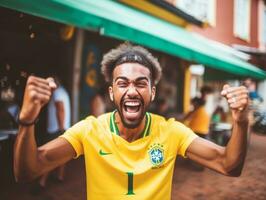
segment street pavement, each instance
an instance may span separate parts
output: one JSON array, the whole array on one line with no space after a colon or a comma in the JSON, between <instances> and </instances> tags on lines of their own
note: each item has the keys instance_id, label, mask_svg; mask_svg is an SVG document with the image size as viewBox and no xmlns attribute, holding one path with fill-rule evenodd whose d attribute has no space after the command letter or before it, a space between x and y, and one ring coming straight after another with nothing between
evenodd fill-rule
<instances>
[{"instance_id":1,"label":"street pavement","mask_svg":"<svg viewBox=\"0 0 266 200\"><path fill-rule=\"evenodd\" d=\"M223 176L207 169L200 171L195 168L188 165L186 161L182 159L177 159L173 181L172 200L248 200L252 199L257 200L265 200L266 198L266 149L266 136L261 136L256 134L252 134L245 165L241 177L235 178ZM58 182L50 178L46 189L38 194L31 194L33 184L12 184L2 191L2 195L1 200L86 200L85 180L85 176L83 163L83 159L76 159L67 164L66 177L65 182Z\"/></svg>"}]
</instances>

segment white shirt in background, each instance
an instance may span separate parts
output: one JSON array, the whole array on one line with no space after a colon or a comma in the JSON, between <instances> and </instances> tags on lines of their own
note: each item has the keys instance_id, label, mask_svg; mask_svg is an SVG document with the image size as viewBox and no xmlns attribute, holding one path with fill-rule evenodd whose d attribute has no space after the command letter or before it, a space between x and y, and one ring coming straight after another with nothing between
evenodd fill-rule
<instances>
[{"instance_id":1,"label":"white shirt in background","mask_svg":"<svg viewBox=\"0 0 266 200\"><path fill-rule=\"evenodd\" d=\"M68 94L66 90L63 86L59 86L53 93L53 94L49 103L48 104L48 110L47 117L48 115L47 123L48 121L47 128L48 133L55 133L58 131L60 131L59 128L58 120L57 119L56 108L55 103L59 101L62 101L64 106L65 111L65 115L64 128L65 130L69 128L71 124L70 104L70 99Z\"/></svg>"}]
</instances>

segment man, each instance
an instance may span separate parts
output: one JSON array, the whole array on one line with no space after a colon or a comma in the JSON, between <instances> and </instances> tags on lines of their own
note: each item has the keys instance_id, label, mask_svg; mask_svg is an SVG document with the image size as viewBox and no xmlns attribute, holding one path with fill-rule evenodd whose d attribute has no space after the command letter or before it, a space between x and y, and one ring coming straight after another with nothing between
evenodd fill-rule
<instances>
[{"instance_id":1,"label":"man","mask_svg":"<svg viewBox=\"0 0 266 200\"><path fill-rule=\"evenodd\" d=\"M175 159L177 155L185 156L209 168L228 176L240 176L246 153L246 143L248 125L247 118L248 95L245 87L232 87L225 85L221 94L226 97L232 110L233 126L232 137L227 147L222 147L198 137L188 128L173 119L167 121L163 117L145 112L155 97L156 87L161 75L161 68L157 60L144 48L125 43L105 55L102 62L102 71L105 78L110 84L109 91L110 98L116 107L115 111L102 115L97 118L91 116L81 121L66 131L64 135L42 146L37 148L34 137L34 123L43 105L49 101L52 91L56 86L51 78L44 79L36 77L29 77L25 91L23 106L19 117L20 126L15 148L14 172L17 180L32 179L72 159L84 154L85 159L87 182L87 199L151 199L155 200L170 199L171 193L171 188Z\"/></svg>"}]
</instances>

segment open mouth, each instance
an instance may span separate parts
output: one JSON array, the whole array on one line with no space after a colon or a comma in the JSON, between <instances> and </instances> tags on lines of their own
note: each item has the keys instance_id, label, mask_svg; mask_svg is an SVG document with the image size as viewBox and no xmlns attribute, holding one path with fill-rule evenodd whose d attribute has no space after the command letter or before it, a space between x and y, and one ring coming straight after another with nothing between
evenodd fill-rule
<instances>
[{"instance_id":1,"label":"open mouth","mask_svg":"<svg viewBox=\"0 0 266 200\"><path fill-rule=\"evenodd\" d=\"M128 101L124 103L124 108L126 112L131 113L135 113L139 111L140 109L141 103L138 101Z\"/></svg>"},{"instance_id":2,"label":"open mouth","mask_svg":"<svg viewBox=\"0 0 266 200\"><path fill-rule=\"evenodd\" d=\"M128 98L124 99L124 97L121 101L119 112L124 126L128 128L136 128L141 122L144 116L144 102L142 98Z\"/></svg>"},{"instance_id":3,"label":"open mouth","mask_svg":"<svg viewBox=\"0 0 266 200\"><path fill-rule=\"evenodd\" d=\"M139 119L141 116L141 112L142 114L141 110L142 104L141 100L137 99L128 99L123 102L123 114L126 119L130 121L134 121Z\"/></svg>"}]
</instances>

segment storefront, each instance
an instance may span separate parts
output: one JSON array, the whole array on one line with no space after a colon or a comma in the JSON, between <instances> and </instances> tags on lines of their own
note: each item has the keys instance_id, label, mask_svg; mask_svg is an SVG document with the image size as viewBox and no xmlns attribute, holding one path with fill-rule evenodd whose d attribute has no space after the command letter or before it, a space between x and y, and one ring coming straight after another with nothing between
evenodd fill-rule
<instances>
[{"instance_id":1,"label":"storefront","mask_svg":"<svg viewBox=\"0 0 266 200\"><path fill-rule=\"evenodd\" d=\"M221 72L218 77L225 77L229 74L232 77L236 79L249 76L256 79L264 79L266 76L265 72L225 51L205 38L189 32L185 29L157 18L139 10L125 5L116 1L103 0L99 1L88 0L72 1L65 1L61 0L45 2L41 1L23 1L5 0L0 3L3 6L28 13L55 21L75 26L94 33L102 38L106 37L121 40L127 40L147 47L154 50L177 58L181 60L186 60L188 66L173 65L183 70L182 76L185 81L183 89L189 87L185 84L189 84L189 75L187 71L189 63L198 63L202 64L208 68L216 71ZM72 77L73 83L72 89L73 93L72 97L74 112L73 120L77 121L79 117L79 91L78 93L80 78L78 74L74 73L74 77ZM74 54L75 54L73 67L75 72L81 73L81 67L83 51L76 48ZM183 104L188 104L189 100L189 93L185 90L182 94L186 94L185 98L178 96L178 98L182 98ZM85 38L83 32L83 37L77 37L76 43L80 42L81 46L83 46L81 41ZM183 105L184 109L188 106Z\"/></svg>"},{"instance_id":2,"label":"storefront","mask_svg":"<svg viewBox=\"0 0 266 200\"><path fill-rule=\"evenodd\" d=\"M66 30L69 26L48 20L5 8L0 7L0 58L0 163L1 189L9 183L14 181L12 170L13 145L17 132L18 127L16 121L22 102L25 85L28 77L32 74L43 77L54 75L58 75L69 92L71 85L71 74L73 59L74 33L70 33ZM36 127L36 138L40 141L46 129L46 109L43 109L40 116L40 119Z\"/></svg>"},{"instance_id":3,"label":"storefront","mask_svg":"<svg viewBox=\"0 0 266 200\"><path fill-rule=\"evenodd\" d=\"M96 93L103 92L106 98L108 112L112 109L112 104L108 102L107 87L100 72L100 62L104 53L122 42L116 39L102 36L94 32L81 30L73 27L13 10L5 8L1 8L1 26L4 28L0 30L1 50L1 92L1 107L10 101L20 107L22 102L24 89L27 78L30 74L45 77L55 74L59 76L65 86L73 98L73 93L78 92L78 109L72 109L78 114L78 120L86 116L90 113L90 101ZM181 67L181 61L180 59L162 52L151 50L154 55L159 58L165 73L158 87L158 96L168 96L170 108L177 112L182 112L183 99L176 98L183 95L183 81L184 67ZM82 31L82 44L80 47L80 53L77 57L75 53L77 44L78 31ZM2 129L12 129L17 127L16 123L11 122L5 123L1 123ZM45 119L46 114L44 109L39 125L40 125L40 130L45 129L46 120ZM73 89L74 85L73 80L78 73L79 76L78 87L77 91ZM72 66L75 65L75 58L80 60L78 71Z\"/></svg>"}]
</instances>

